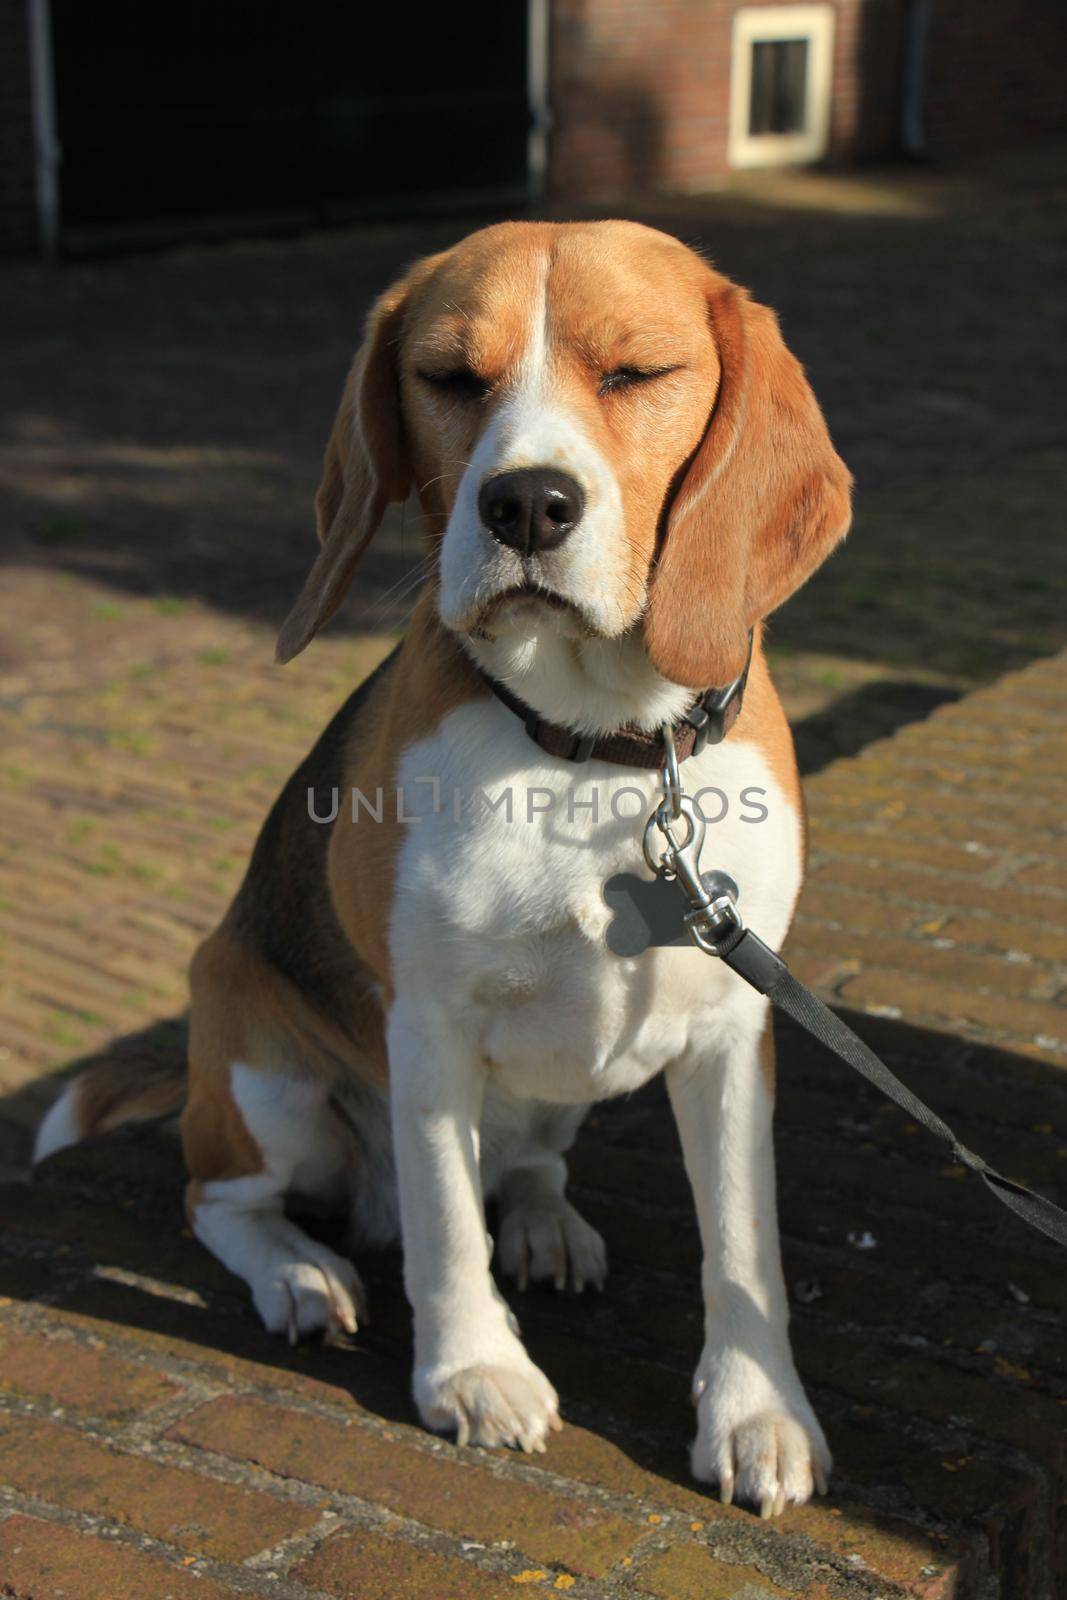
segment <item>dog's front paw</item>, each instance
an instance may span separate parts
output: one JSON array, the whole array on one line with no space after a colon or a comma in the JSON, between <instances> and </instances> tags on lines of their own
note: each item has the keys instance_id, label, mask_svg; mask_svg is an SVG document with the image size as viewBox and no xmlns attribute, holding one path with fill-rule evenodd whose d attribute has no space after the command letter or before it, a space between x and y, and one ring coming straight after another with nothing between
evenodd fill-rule
<instances>
[{"instance_id":1,"label":"dog's front paw","mask_svg":"<svg viewBox=\"0 0 1067 1600\"><path fill-rule=\"evenodd\" d=\"M804 1504L816 1489L825 1495L832 1462L823 1432L795 1374L784 1375L778 1383L770 1380L750 1363L727 1362L705 1377L699 1371L693 1388L698 1414L698 1430L691 1457L693 1475L701 1481L719 1484L721 1501L747 1504L765 1518L780 1514L788 1504Z\"/></svg>"},{"instance_id":2,"label":"dog's front paw","mask_svg":"<svg viewBox=\"0 0 1067 1600\"><path fill-rule=\"evenodd\" d=\"M551 1280L558 1292L569 1285L576 1294L589 1285L601 1291L607 1275L606 1247L599 1233L562 1197L540 1196L512 1204L502 1215L497 1242L498 1257L502 1270L524 1291L531 1280Z\"/></svg>"},{"instance_id":3,"label":"dog's front paw","mask_svg":"<svg viewBox=\"0 0 1067 1600\"><path fill-rule=\"evenodd\" d=\"M508 1446L529 1453L544 1452L549 1432L560 1428L557 1394L548 1380L528 1359L520 1365L478 1364L443 1375L433 1370L416 1372L414 1390L419 1412L427 1426L440 1433L455 1430L457 1445Z\"/></svg>"}]
</instances>

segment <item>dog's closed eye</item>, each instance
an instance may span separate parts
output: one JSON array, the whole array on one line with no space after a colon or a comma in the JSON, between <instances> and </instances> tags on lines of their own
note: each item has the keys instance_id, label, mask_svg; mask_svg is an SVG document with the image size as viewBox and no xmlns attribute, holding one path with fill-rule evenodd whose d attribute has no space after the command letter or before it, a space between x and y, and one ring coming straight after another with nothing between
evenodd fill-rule
<instances>
[{"instance_id":1,"label":"dog's closed eye","mask_svg":"<svg viewBox=\"0 0 1067 1600\"><path fill-rule=\"evenodd\" d=\"M599 394L604 395L647 384L680 370L678 365L655 368L642 368L624 365L603 374L599 386Z\"/></svg>"},{"instance_id":2,"label":"dog's closed eye","mask_svg":"<svg viewBox=\"0 0 1067 1600\"><path fill-rule=\"evenodd\" d=\"M419 369L417 375L422 381L438 390L460 399L471 400L481 400L489 393L492 386L488 379L466 367L457 367L451 369L436 371Z\"/></svg>"}]
</instances>

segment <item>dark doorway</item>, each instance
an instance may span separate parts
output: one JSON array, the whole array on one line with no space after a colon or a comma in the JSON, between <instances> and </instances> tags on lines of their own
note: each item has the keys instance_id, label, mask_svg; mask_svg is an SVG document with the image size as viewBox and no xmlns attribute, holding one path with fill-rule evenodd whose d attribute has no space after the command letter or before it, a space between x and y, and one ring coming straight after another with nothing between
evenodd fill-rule
<instances>
[{"instance_id":1,"label":"dark doorway","mask_svg":"<svg viewBox=\"0 0 1067 1600\"><path fill-rule=\"evenodd\" d=\"M333 0L307 6L284 0L106 0L52 0L64 244L72 252L122 240L273 223L309 224L436 204L509 201L525 195L528 132L526 7L479 0L462 8L340 4Z\"/></svg>"}]
</instances>

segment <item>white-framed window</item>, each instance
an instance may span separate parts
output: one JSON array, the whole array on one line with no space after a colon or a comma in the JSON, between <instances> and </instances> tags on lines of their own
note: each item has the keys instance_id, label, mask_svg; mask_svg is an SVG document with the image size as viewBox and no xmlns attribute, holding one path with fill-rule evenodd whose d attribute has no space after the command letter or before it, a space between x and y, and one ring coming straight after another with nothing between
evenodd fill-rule
<instances>
[{"instance_id":1,"label":"white-framed window","mask_svg":"<svg viewBox=\"0 0 1067 1600\"><path fill-rule=\"evenodd\" d=\"M833 60L834 9L830 4L787 4L742 7L733 18L728 161L733 168L811 162L824 155L828 146Z\"/></svg>"}]
</instances>

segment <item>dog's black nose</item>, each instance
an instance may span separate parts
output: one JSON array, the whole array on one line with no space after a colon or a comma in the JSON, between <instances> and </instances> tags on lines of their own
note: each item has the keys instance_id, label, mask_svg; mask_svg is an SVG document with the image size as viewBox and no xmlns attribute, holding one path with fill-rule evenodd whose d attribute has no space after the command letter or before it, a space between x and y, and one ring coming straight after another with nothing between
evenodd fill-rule
<instances>
[{"instance_id":1,"label":"dog's black nose","mask_svg":"<svg viewBox=\"0 0 1067 1600\"><path fill-rule=\"evenodd\" d=\"M565 473L551 469L529 468L500 473L486 480L480 491L478 505L483 524L497 541L525 555L555 548L570 534L580 521L584 507L584 494L578 483Z\"/></svg>"}]
</instances>

